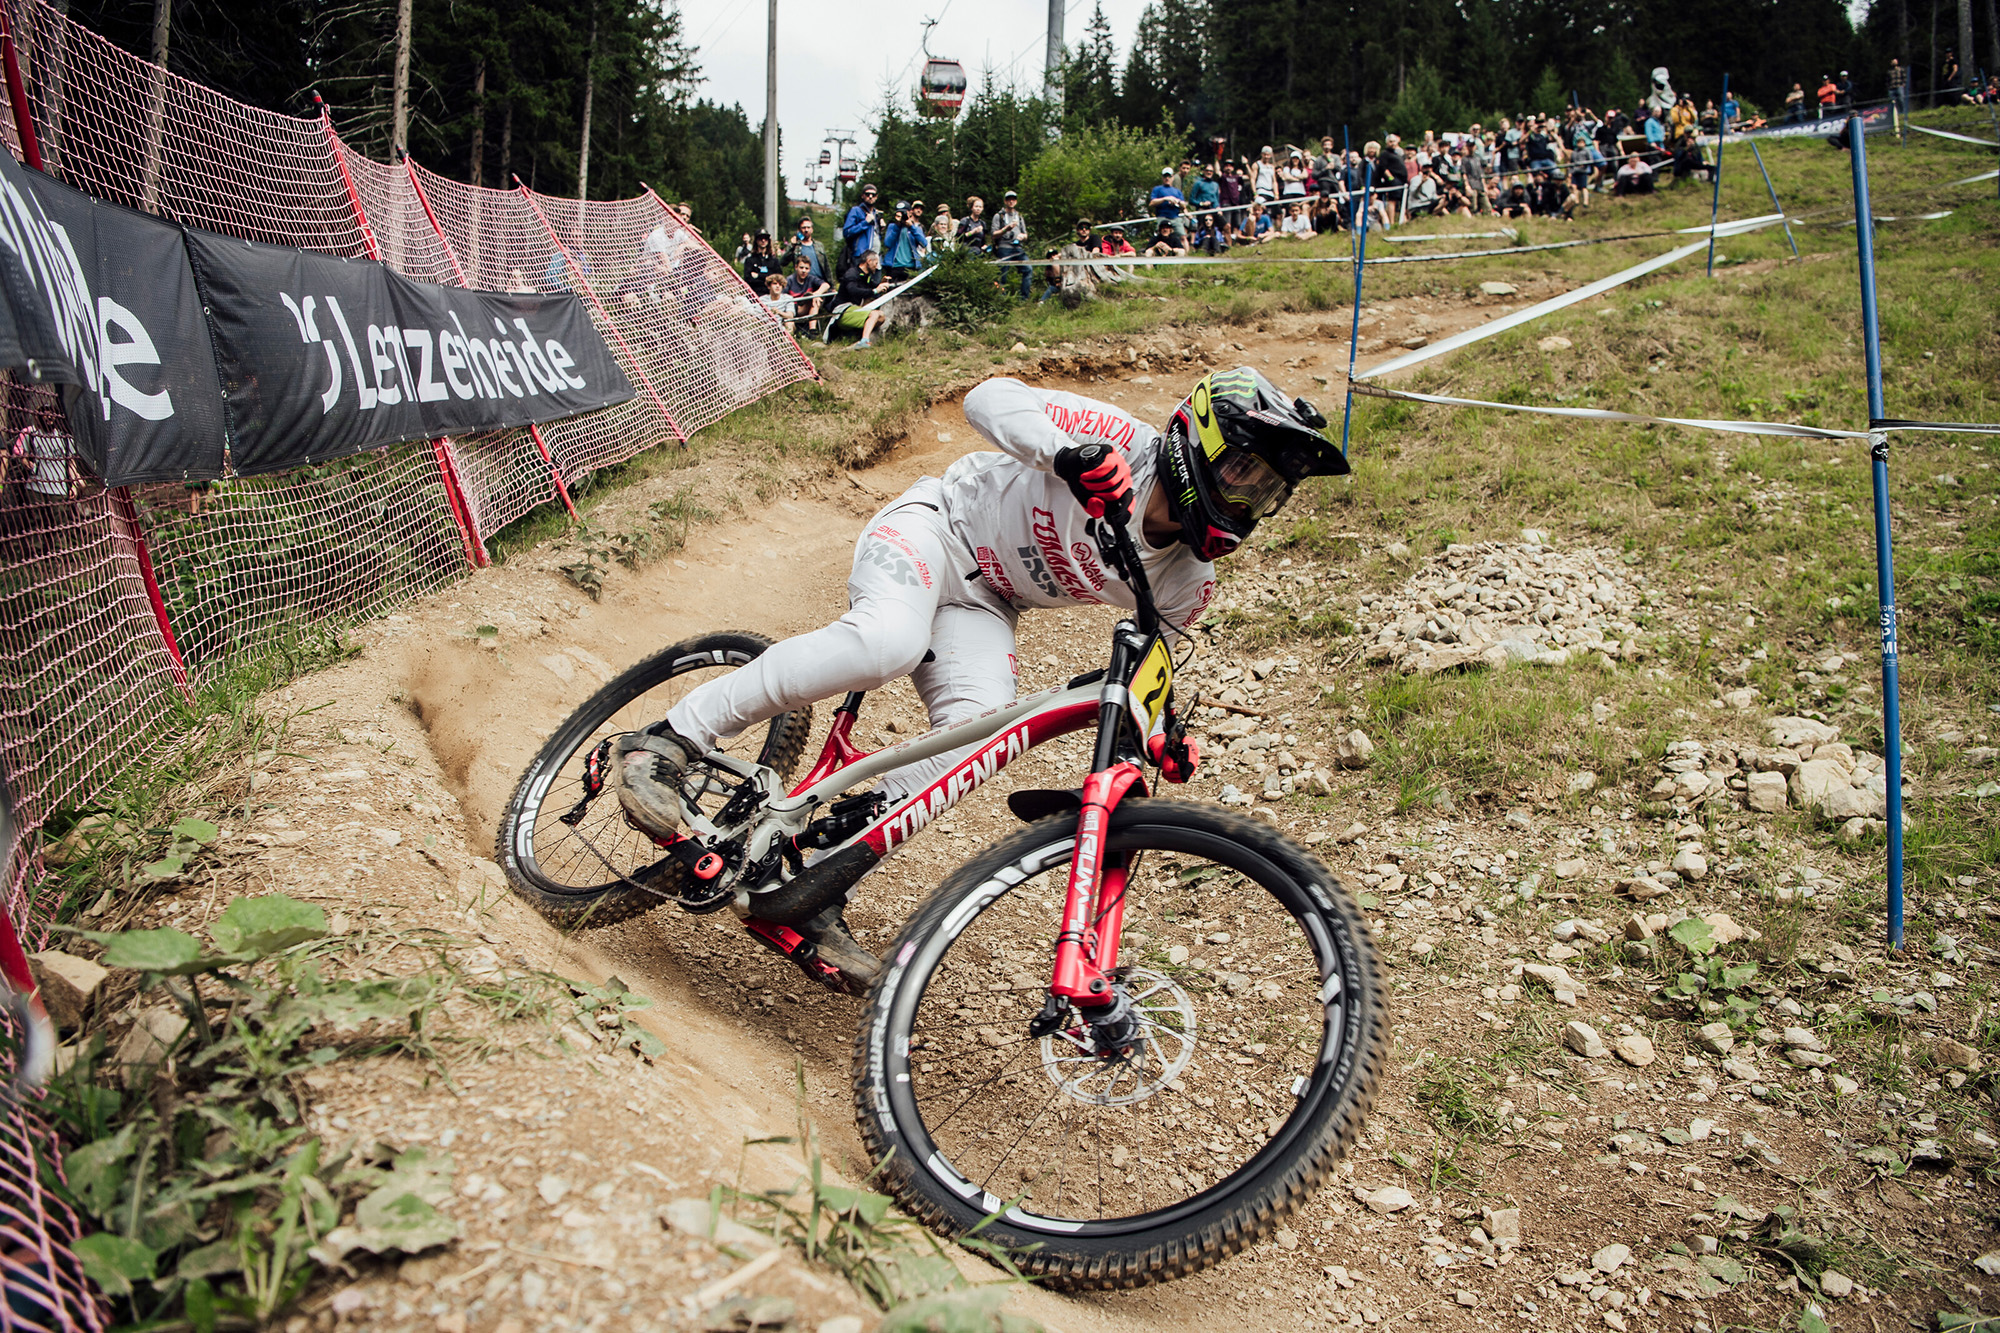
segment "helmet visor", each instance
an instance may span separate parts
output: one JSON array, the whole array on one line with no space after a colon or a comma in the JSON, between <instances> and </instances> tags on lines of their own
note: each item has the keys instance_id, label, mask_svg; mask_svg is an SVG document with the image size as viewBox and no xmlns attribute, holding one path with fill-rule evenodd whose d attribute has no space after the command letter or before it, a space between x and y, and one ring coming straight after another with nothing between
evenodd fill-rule
<instances>
[{"instance_id":1,"label":"helmet visor","mask_svg":"<svg viewBox=\"0 0 2000 1333\"><path fill-rule=\"evenodd\" d=\"M1225 449L1213 464L1215 499L1221 510L1231 518L1241 521L1255 522L1274 514L1288 499L1291 487L1277 470L1255 454L1243 449L1230 447Z\"/></svg>"}]
</instances>

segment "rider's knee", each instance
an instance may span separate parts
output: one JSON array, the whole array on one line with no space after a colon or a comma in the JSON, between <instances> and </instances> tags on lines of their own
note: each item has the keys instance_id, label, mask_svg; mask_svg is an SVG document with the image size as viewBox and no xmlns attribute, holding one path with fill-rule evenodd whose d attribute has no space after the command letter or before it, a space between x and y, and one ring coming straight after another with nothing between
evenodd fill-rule
<instances>
[{"instance_id":1,"label":"rider's knee","mask_svg":"<svg viewBox=\"0 0 2000 1333\"><path fill-rule=\"evenodd\" d=\"M856 688L874 689L912 672L920 665L930 646L930 622L901 608L858 609L843 618L843 623L853 635L858 666L867 683Z\"/></svg>"}]
</instances>

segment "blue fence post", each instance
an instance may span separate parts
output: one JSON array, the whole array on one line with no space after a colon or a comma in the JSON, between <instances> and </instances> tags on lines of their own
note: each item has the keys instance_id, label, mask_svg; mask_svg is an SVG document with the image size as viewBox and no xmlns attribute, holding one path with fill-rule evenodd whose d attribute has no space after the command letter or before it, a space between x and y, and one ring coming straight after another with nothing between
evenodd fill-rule
<instances>
[{"instance_id":1,"label":"blue fence post","mask_svg":"<svg viewBox=\"0 0 2000 1333\"><path fill-rule=\"evenodd\" d=\"M1348 449L1353 391L1352 384L1358 349L1358 330L1365 266L1365 252L1369 207L1372 200L1372 162L1364 161L1364 185L1360 224L1357 229L1358 245L1354 266L1355 272L1355 286L1350 339L1350 356L1345 400L1343 412L1342 451L1344 456Z\"/></svg>"},{"instance_id":2,"label":"blue fence post","mask_svg":"<svg viewBox=\"0 0 2000 1333\"><path fill-rule=\"evenodd\" d=\"M1719 196L1722 172L1722 160L1728 126L1725 118L1718 117L1717 151L1713 172L1711 223L1707 260L1706 275L1712 278L1715 255L1716 236L1715 231L1719 214ZM1727 106L1729 75L1725 71L1723 82L1723 105Z\"/></svg>"},{"instance_id":3,"label":"blue fence post","mask_svg":"<svg viewBox=\"0 0 2000 1333\"><path fill-rule=\"evenodd\" d=\"M1887 911L1889 946L1900 950L1904 934L1904 887L1898 651L1887 468L1888 436L1874 424L1886 419L1872 233L1872 211L1868 185L1864 127L1860 115L1852 114L1848 124L1856 218L1870 432L1883 685L1883 721L1888 830Z\"/></svg>"},{"instance_id":4,"label":"blue fence post","mask_svg":"<svg viewBox=\"0 0 2000 1333\"><path fill-rule=\"evenodd\" d=\"M1748 141L1766 185L1774 210L1783 216L1784 210L1775 191L1774 185L1766 167L1761 158L1761 153L1754 139ZM1800 256L1791 230L1789 217L1786 217L1783 224L1788 243L1795 258Z\"/></svg>"}]
</instances>

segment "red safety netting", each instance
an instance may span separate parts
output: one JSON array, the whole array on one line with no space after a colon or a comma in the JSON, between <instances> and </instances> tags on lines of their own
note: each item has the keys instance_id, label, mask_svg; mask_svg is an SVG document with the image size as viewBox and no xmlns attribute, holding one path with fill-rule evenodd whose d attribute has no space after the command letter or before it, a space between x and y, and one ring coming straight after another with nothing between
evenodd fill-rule
<instances>
[{"instance_id":1,"label":"red safety netting","mask_svg":"<svg viewBox=\"0 0 2000 1333\"><path fill-rule=\"evenodd\" d=\"M73 1210L48 1191L46 1180L37 1174L36 1161L57 1159L59 1148L47 1127L28 1109L0 1105L0 1333L54 1333L58 1330L97 1333L108 1326L104 1313L69 1243L80 1230Z\"/></svg>"},{"instance_id":2,"label":"red safety netting","mask_svg":"<svg viewBox=\"0 0 2000 1333\"><path fill-rule=\"evenodd\" d=\"M492 535L542 504L565 502L569 483L663 443L674 443L777 388L815 374L793 339L699 235L653 197L584 203L516 190L476 189L409 164L377 164L347 148L324 119L291 117L242 105L122 51L39 0L1 0L45 170L92 195L217 232L349 257L373 256L414 279L497 290L578 293L634 386L634 400L582 418L448 441L417 442L286 475L111 491L79 473L63 427L46 414L48 391L0 381L5 454L0 480L0 767L16 796L19 841L4 906L24 937L38 944L50 917L37 834L50 819L101 803L131 759L172 742L194 683L226 661L368 618L466 575ZM0 1329L101 1329L106 1321L70 1250L78 1222L37 1180L33 1157L48 1134L29 1113L0 1116ZM0 97L0 140L22 160L30 158L13 102Z\"/></svg>"}]
</instances>

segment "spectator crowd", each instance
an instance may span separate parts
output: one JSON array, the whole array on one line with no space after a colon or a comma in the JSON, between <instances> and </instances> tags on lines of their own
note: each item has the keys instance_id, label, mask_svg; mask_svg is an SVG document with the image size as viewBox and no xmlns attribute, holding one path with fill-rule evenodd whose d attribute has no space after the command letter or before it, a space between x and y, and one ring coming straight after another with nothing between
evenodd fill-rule
<instances>
[{"instance_id":1,"label":"spectator crowd","mask_svg":"<svg viewBox=\"0 0 2000 1333\"><path fill-rule=\"evenodd\" d=\"M1631 110L1574 105L1559 114L1529 113L1405 143L1397 133L1344 151L1327 135L1316 146L1262 146L1255 155L1228 156L1220 139L1210 160L1164 165L1144 204L1145 216L1100 226L1085 217L1060 244L1042 240L1040 261L1030 258L1028 228L1011 189L990 212L985 198L968 196L960 213L916 198L885 204L876 185L865 184L843 218L833 264L805 216L782 253L767 233L746 234L736 254L746 280L781 316L811 334L850 328L868 346L882 322L882 312L867 308L955 247L986 254L1001 265L1006 286L1033 300L1038 267L1044 283L1040 298L1070 297L1129 276L1120 259L1204 255L1358 229L1385 230L1425 216L1571 219L1599 194L1622 198L1652 194L1660 181L1710 180L1709 149L1720 133L1762 129L1769 123L1727 94L1720 104L1673 93L1661 69L1649 97ZM1844 117L1855 105L1855 83L1845 70L1808 88L1795 81L1786 97L1780 124ZM1892 59L1887 77L1888 103L1908 113L1908 71ZM2000 100L2000 82L1967 95L1968 101Z\"/></svg>"}]
</instances>

